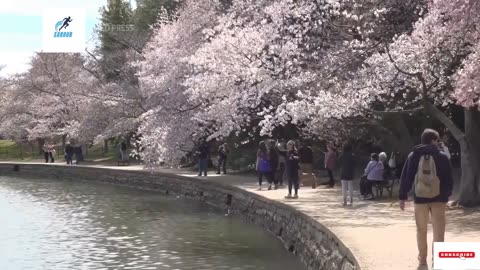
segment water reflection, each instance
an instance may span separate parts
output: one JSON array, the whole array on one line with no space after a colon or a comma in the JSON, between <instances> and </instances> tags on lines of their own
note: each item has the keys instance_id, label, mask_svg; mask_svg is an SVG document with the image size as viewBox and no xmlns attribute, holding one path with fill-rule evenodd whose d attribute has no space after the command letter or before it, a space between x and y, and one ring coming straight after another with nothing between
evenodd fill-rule
<instances>
[{"instance_id":1,"label":"water reflection","mask_svg":"<svg viewBox=\"0 0 480 270\"><path fill-rule=\"evenodd\" d=\"M0 177L0 210L2 214L0 225L0 269L14 270L19 269L183 269L230 269L235 270L258 269L306 269L271 236L252 225L246 224L235 218L227 217L207 206L184 200L166 197L153 193L100 184L64 181L34 180Z\"/></svg>"}]
</instances>

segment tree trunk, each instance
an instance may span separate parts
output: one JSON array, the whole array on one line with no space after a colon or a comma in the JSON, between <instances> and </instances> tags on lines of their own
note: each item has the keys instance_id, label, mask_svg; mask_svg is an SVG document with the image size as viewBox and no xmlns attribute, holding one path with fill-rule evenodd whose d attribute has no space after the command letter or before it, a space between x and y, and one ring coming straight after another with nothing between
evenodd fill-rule
<instances>
[{"instance_id":1,"label":"tree trunk","mask_svg":"<svg viewBox=\"0 0 480 270\"><path fill-rule=\"evenodd\" d=\"M400 156L398 158L402 159L407 157L410 152L411 152L414 145L414 142L412 138L408 128L405 122L405 120L402 114L393 114L388 116L385 120L390 120L394 127L395 140L396 142L394 145L394 151L400 153Z\"/></svg>"},{"instance_id":2,"label":"tree trunk","mask_svg":"<svg viewBox=\"0 0 480 270\"><path fill-rule=\"evenodd\" d=\"M43 155L43 146L45 142L45 139L41 138L38 138L37 141L38 151L38 155Z\"/></svg>"},{"instance_id":3,"label":"tree trunk","mask_svg":"<svg viewBox=\"0 0 480 270\"><path fill-rule=\"evenodd\" d=\"M20 157L22 161L24 159L23 150L23 143L19 143L20 151Z\"/></svg>"},{"instance_id":4,"label":"tree trunk","mask_svg":"<svg viewBox=\"0 0 480 270\"><path fill-rule=\"evenodd\" d=\"M66 143L66 136L68 135L62 135L62 151L64 154Z\"/></svg>"},{"instance_id":5,"label":"tree trunk","mask_svg":"<svg viewBox=\"0 0 480 270\"><path fill-rule=\"evenodd\" d=\"M449 131L460 144L461 152L461 166L462 174L460 184L460 190L458 200L461 205L469 207L480 204L479 191L479 179L480 175L478 166L480 165L480 145L477 141L480 134L480 123L478 111L464 109L465 123L465 132L462 132L448 116L446 115L432 104L427 102L425 105L425 109L434 117L445 125L449 130Z\"/></svg>"},{"instance_id":6,"label":"tree trunk","mask_svg":"<svg viewBox=\"0 0 480 270\"><path fill-rule=\"evenodd\" d=\"M109 152L108 139L105 139L104 142L104 147L103 151L104 150L103 152L104 156Z\"/></svg>"},{"instance_id":7,"label":"tree trunk","mask_svg":"<svg viewBox=\"0 0 480 270\"><path fill-rule=\"evenodd\" d=\"M460 184L459 199L460 204L467 207L471 206L480 205L480 144L478 140L480 137L480 112L472 110L466 109L464 110L465 120L465 139L460 143L461 149L461 158L462 176Z\"/></svg>"}]
</instances>

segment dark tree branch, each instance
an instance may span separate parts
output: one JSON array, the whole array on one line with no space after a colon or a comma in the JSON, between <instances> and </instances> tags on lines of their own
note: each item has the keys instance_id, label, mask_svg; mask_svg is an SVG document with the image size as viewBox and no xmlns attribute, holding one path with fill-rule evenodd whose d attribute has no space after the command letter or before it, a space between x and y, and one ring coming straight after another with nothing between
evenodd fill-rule
<instances>
[{"instance_id":1,"label":"dark tree branch","mask_svg":"<svg viewBox=\"0 0 480 270\"><path fill-rule=\"evenodd\" d=\"M371 110L367 110L367 112L377 115L381 115L400 114L410 114L418 112L424 110L424 106L420 106L415 108L407 110L399 110L381 111Z\"/></svg>"}]
</instances>

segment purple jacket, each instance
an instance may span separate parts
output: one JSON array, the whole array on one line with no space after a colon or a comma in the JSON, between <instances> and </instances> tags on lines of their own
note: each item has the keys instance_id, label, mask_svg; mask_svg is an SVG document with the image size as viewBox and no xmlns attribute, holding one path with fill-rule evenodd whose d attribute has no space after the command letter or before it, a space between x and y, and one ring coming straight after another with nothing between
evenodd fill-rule
<instances>
[{"instance_id":1,"label":"purple jacket","mask_svg":"<svg viewBox=\"0 0 480 270\"><path fill-rule=\"evenodd\" d=\"M365 174L367 174L367 180L376 181L383 181L384 179L383 174L384 176L384 167L382 162L374 161L370 161L368 164L366 169L365 170Z\"/></svg>"},{"instance_id":2,"label":"purple jacket","mask_svg":"<svg viewBox=\"0 0 480 270\"><path fill-rule=\"evenodd\" d=\"M413 152L409 156L404 166L400 180L399 200L405 200L408 198L408 194L414 183L420 159L422 155L431 155L434 159L438 176L440 180L440 195L432 199L426 198L417 198L414 192L414 202L418 204L437 202L448 202L449 196L451 195L453 187L453 179L451 165L447 156L439 150L437 146L433 145L420 145L415 147Z\"/></svg>"}]
</instances>

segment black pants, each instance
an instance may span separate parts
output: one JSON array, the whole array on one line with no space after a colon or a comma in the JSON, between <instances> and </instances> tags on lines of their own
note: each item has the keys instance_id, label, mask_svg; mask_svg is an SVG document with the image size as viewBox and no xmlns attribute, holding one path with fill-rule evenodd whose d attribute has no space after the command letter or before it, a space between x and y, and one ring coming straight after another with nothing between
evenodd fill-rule
<instances>
[{"instance_id":1,"label":"black pants","mask_svg":"<svg viewBox=\"0 0 480 270\"><path fill-rule=\"evenodd\" d=\"M279 185L283 185L285 172L285 167L284 163L281 163L279 167L277 179Z\"/></svg>"},{"instance_id":2,"label":"black pants","mask_svg":"<svg viewBox=\"0 0 480 270\"><path fill-rule=\"evenodd\" d=\"M299 178L298 171L293 172L289 172L287 171L288 189L288 194L291 195L292 193L292 187L294 190L296 195L297 193L298 195L299 183Z\"/></svg>"},{"instance_id":3,"label":"black pants","mask_svg":"<svg viewBox=\"0 0 480 270\"><path fill-rule=\"evenodd\" d=\"M278 184L277 173L277 167L276 165L272 165L271 167L271 171L269 177L269 183L272 184L272 183L276 185Z\"/></svg>"},{"instance_id":4,"label":"black pants","mask_svg":"<svg viewBox=\"0 0 480 270\"><path fill-rule=\"evenodd\" d=\"M329 181L328 185L330 186L334 186L335 182L333 174L333 171L331 169L327 169L327 172L329 177Z\"/></svg>"},{"instance_id":5,"label":"black pants","mask_svg":"<svg viewBox=\"0 0 480 270\"><path fill-rule=\"evenodd\" d=\"M48 163L50 158L50 162L53 163L54 163L54 159L53 154L52 152L44 152L45 163Z\"/></svg>"},{"instance_id":6,"label":"black pants","mask_svg":"<svg viewBox=\"0 0 480 270\"><path fill-rule=\"evenodd\" d=\"M360 192L362 196L371 195L373 195L372 188L373 183L378 182L376 181L368 180L364 178L360 180Z\"/></svg>"},{"instance_id":7,"label":"black pants","mask_svg":"<svg viewBox=\"0 0 480 270\"><path fill-rule=\"evenodd\" d=\"M219 157L218 162L217 173L220 174L221 170L222 170L225 175L226 173L226 165L227 157Z\"/></svg>"},{"instance_id":8,"label":"black pants","mask_svg":"<svg viewBox=\"0 0 480 270\"><path fill-rule=\"evenodd\" d=\"M268 182L270 177L270 172L260 172L259 170L258 175L258 182L261 187L263 181L263 177L264 175L267 180Z\"/></svg>"}]
</instances>

